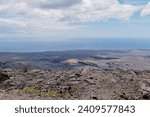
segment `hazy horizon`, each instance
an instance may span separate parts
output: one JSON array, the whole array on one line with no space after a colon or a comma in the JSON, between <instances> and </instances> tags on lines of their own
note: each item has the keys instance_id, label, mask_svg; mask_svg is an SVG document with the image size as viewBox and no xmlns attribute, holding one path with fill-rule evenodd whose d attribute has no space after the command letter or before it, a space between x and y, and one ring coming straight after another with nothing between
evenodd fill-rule
<instances>
[{"instance_id":1,"label":"hazy horizon","mask_svg":"<svg viewBox=\"0 0 150 117\"><path fill-rule=\"evenodd\" d=\"M150 40L146 40L138 39L138 41L134 41L133 39L100 39L96 38L98 39L89 39L73 40L73 39L62 41L58 40L54 41L32 41L28 40L20 41L19 40L13 41L1 41L0 46L0 52L35 52L52 51L69 50L127 50L144 49L150 49Z\"/></svg>"}]
</instances>

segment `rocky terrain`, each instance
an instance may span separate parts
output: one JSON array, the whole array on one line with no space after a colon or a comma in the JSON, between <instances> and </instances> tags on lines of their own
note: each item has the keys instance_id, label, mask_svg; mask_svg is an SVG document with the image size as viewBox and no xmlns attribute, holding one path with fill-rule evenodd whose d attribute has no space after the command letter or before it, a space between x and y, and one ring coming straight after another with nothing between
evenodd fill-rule
<instances>
[{"instance_id":1,"label":"rocky terrain","mask_svg":"<svg viewBox=\"0 0 150 117\"><path fill-rule=\"evenodd\" d=\"M149 100L150 98L150 51L142 50L135 50L133 51L75 51L55 52L33 53L0 53L0 99L38 99L79 99L106 100L110 99L129 100Z\"/></svg>"}]
</instances>

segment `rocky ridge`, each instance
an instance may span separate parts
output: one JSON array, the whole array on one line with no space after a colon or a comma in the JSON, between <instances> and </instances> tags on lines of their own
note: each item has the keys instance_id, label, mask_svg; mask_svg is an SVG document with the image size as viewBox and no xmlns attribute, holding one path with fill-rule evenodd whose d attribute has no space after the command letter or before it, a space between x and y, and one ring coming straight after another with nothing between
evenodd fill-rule
<instances>
[{"instance_id":1,"label":"rocky ridge","mask_svg":"<svg viewBox=\"0 0 150 117\"><path fill-rule=\"evenodd\" d=\"M4 69L0 71L0 99L44 99L42 100L49 99L81 99L104 100L118 99L122 100L123 99L127 100L150 99L150 71L148 70L141 71L136 70L132 70L114 69L115 70L97 68L91 67L81 67L75 69L60 71L54 71L42 70L36 69L25 72L13 69Z\"/></svg>"}]
</instances>

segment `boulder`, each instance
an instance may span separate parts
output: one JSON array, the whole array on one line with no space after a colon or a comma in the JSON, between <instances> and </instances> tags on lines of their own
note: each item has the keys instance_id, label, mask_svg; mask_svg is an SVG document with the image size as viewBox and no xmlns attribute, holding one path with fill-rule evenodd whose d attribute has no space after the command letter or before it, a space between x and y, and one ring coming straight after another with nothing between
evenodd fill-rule
<instances>
[{"instance_id":1,"label":"boulder","mask_svg":"<svg viewBox=\"0 0 150 117\"><path fill-rule=\"evenodd\" d=\"M6 74L0 72L0 83L9 79L9 76Z\"/></svg>"}]
</instances>

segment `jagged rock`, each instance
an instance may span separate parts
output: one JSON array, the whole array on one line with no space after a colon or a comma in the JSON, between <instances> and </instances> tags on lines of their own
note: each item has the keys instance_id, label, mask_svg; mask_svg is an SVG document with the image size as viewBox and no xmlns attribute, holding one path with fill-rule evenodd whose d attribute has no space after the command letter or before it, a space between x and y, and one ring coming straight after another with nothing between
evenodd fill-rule
<instances>
[{"instance_id":1,"label":"jagged rock","mask_svg":"<svg viewBox=\"0 0 150 117\"><path fill-rule=\"evenodd\" d=\"M6 86L4 87L8 87L15 86L14 81L13 83L11 79L4 81L4 83L2 83Z\"/></svg>"},{"instance_id":2,"label":"jagged rock","mask_svg":"<svg viewBox=\"0 0 150 117\"><path fill-rule=\"evenodd\" d=\"M36 83L40 83L44 82L44 79L37 79Z\"/></svg>"},{"instance_id":3,"label":"jagged rock","mask_svg":"<svg viewBox=\"0 0 150 117\"><path fill-rule=\"evenodd\" d=\"M90 71L89 67L83 67L81 71L81 74L85 74L89 72Z\"/></svg>"},{"instance_id":4,"label":"jagged rock","mask_svg":"<svg viewBox=\"0 0 150 117\"><path fill-rule=\"evenodd\" d=\"M150 92L150 80L143 80L145 81L141 81L140 84L141 89L145 90Z\"/></svg>"},{"instance_id":5,"label":"jagged rock","mask_svg":"<svg viewBox=\"0 0 150 117\"><path fill-rule=\"evenodd\" d=\"M6 74L0 72L0 83L9 79L9 76Z\"/></svg>"},{"instance_id":6,"label":"jagged rock","mask_svg":"<svg viewBox=\"0 0 150 117\"><path fill-rule=\"evenodd\" d=\"M98 98L96 97L92 97L93 100L98 100Z\"/></svg>"},{"instance_id":7,"label":"jagged rock","mask_svg":"<svg viewBox=\"0 0 150 117\"><path fill-rule=\"evenodd\" d=\"M11 92L11 94L8 93L5 97L0 96L0 99L6 99L6 97L10 99L23 99L65 99L66 97L70 97L66 99L91 99L95 100L106 99L104 100L111 99L150 99L150 93L149 95L150 89L150 79L149 81L150 72L148 72L144 71L137 74L133 72L130 70L124 70L120 69L108 70L91 68L87 67L86 69L85 67L81 70L82 69L78 69L59 71L51 71L39 70L39 72L30 71L30 72L24 74L23 72L12 70L14 71L2 71L5 73L0 72L1 83L0 84L0 90L4 90L6 92ZM28 95L22 92L22 90L27 87L32 91L37 90L41 93ZM56 93L57 91L57 95L55 96L47 95L50 94ZM0 95L3 95L3 92L0 92ZM8 75L11 76L14 76L9 78ZM16 89L19 92L15 92Z\"/></svg>"},{"instance_id":8,"label":"jagged rock","mask_svg":"<svg viewBox=\"0 0 150 117\"><path fill-rule=\"evenodd\" d=\"M95 81L91 79L86 79L86 80L90 85L95 84Z\"/></svg>"},{"instance_id":9,"label":"jagged rock","mask_svg":"<svg viewBox=\"0 0 150 117\"><path fill-rule=\"evenodd\" d=\"M143 95L142 99L143 98L145 100L150 100L150 95L149 94Z\"/></svg>"}]
</instances>

